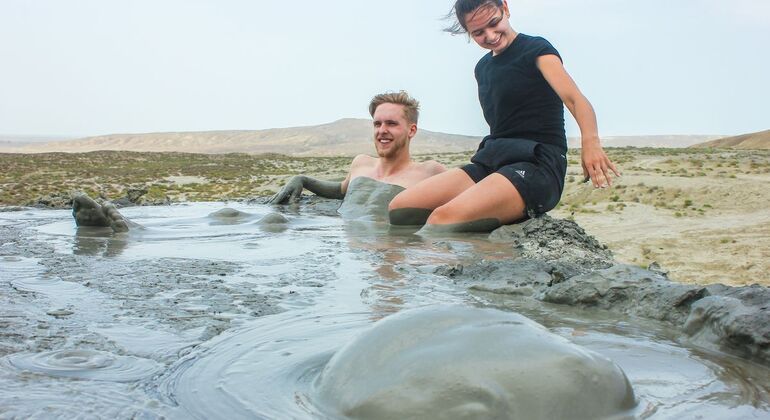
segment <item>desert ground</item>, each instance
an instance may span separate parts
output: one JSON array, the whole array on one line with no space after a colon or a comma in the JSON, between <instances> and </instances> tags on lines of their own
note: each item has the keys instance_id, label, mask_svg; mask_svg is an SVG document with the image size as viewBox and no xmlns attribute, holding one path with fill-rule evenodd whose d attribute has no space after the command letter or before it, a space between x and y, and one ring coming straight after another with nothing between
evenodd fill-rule
<instances>
[{"instance_id":1,"label":"desert ground","mask_svg":"<svg viewBox=\"0 0 770 420\"><path fill-rule=\"evenodd\" d=\"M770 150L626 148L608 148L608 153L623 173L610 188L598 190L583 182L578 150L571 151L566 187L560 205L551 213L553 217L572 218L613 251L618 261L646 267L656 262L675 281L702 284L722 283L736 286L753 284L770 285L770 211L767 207L770 181ZM350 157L290 157L279 155L224 154L220 155L104 151L84 153L0 154L0 206L66 205L66 198L75 191L84 191L92 195L114 200L125 196L129 190L141 191L140 203L195 201L242 200L273 195L291 175L305 174L331 180L343 179ZM461 166L470 157L470 151L432 155L417 155L416 160L437 159L449 167Z\"/></svg>"},{"instance_id":2,"label":"desert ground","mask_svg":"<svg viewBox=\"0 0 770 420\"><path fill-rule=\"evenodd\" d=\"M611 150L610 154L621 167L622 175L609 190L595 190L589 185L581 184L577 163L569 165L576 182L567 186L560 207L552 214L557 217L571 217L613 251L618 261L646 266L656 261L676 281L701 284L720 283L737 286L755 284L770 285L770 210L767 205L770 194L766 189L770 182L770 153L766 151L712 151L700 152L693 149L669 149Z\"/></svg>"}]
</instances>

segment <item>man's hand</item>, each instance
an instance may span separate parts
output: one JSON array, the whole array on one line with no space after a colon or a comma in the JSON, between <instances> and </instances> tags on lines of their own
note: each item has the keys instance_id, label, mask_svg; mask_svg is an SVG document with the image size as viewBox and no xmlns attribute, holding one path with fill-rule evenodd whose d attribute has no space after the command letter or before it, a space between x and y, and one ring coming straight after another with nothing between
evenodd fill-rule
<instances>
[{"instance_id":1,"label":"man's hand","mask_svg":"<svg viewBox=\"0 0 770 420\"><path fill-rule=\"evenodd\" d=\"M304 187L304 182L305 176L299 175L291 178L283 188L268 201L269 204L281 204L294 203L298 202Z\"/></svg>"},{"instance_id":2,"label":"man's hand","mask_svg":"<svg viewBox=\"0 0 770 420\"><path fill-rule=\"evenodd\" d=\"M612 172L616 176L621 176L614 163L612 163L597 141L597 145L590 145L584 144L581 150L581 162L585 181L591 180L595 188L604 188L612 185Z\"/></svg>"}]
</instances>

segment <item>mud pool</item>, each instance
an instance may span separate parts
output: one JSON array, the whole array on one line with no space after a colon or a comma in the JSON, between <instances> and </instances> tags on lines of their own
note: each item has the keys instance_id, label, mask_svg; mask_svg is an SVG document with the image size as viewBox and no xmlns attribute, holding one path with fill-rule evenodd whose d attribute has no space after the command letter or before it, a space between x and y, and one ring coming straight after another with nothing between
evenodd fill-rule
<instances>
[{"instance_id":1,"label":"mud pool","mask_svg":"<svg viewBox=\"0 0 770 420\"><path fill-rule=\"evenodd\" d=\"M121 209L122 213L145 228L118 235L104 228L76 228L70 211L24 209L0 214L0 418L276 418L325 418L330 414L320 408L313 387L334 353L381 319L397 312L429 305L457 305L495 309L522 314L570 342L609 358L624 371L634 391L637 405L622 418L768 418L770 414L770 370L762 365L688 343L681 331L664 322L610 312L542 302L524 293L501 294L458 280L447 272L480 262L499 264L520 259L513 247L489 240L484 234L428 239L409 230L390 230L385 224L369 220L342 220L329 202L311 202L281 209L287 223L259 224L261 218L277 210L267 205L226 204L252 216L226 220L207 216L226 205L212 203Z\"/></svg>"}]
</instances>

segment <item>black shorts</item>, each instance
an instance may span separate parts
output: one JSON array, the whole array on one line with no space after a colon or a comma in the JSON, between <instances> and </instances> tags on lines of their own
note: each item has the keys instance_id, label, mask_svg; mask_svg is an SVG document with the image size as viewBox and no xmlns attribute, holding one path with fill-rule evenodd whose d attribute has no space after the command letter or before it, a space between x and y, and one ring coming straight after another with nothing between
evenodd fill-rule
<instances>
[{"instance_id":1,"label":"black shorts","mask_svg":"<svg viewBox=\"0 0 770 420\"><path fill-rule=\"evenodd\" d=\"M554 208L558 204L564 187L567 165L566 150L557 146L524 139L499 138L485 140L481 147L471 159L471 164L466 165L461 168L477 183L492 173L499 173L507 178L515 186L525 203L527 215L532 218L539 216Z\"/></svg>"}]
</instances>

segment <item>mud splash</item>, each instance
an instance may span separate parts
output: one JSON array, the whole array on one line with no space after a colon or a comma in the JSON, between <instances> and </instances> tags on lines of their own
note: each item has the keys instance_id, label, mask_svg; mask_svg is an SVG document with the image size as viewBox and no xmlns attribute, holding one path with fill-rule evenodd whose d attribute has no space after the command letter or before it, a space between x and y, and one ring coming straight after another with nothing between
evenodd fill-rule
<instances>
[{"instance_id":1,"label":"mud splash","mask_svg":"<svg viewBox=\"0 0 770 420\"><path fill-rule=\"evenodd\" d=\"M677 288L659 273L613 265L610 254L571 225L575 235L559 235L558 221L537 220L555 229L546 241L526 225L516 232L498 231L494 240L479 234L431 240L366 218L346 222L336 215L339 202L309 198L299 206L269 207L262 204L228 204L236 217L209 216L225 206L215 203L120 210L146 228L118 235L100 230L76 230L69 211L25 210L0 213L0 418L92 417L97 418L332 418L315 389L317 379L336 352L393 313L433 305L493 308L524 315L571 343L610 359L624 371L638 399L634 418L763 418L770 413L770 371L765 367L725 353L744 354L763 361L760 338L735 340L742 345L726 346L723 331L741 331L727 321L746 322L756 315L725 306L725 301L761 309L764 290L722 288ZM256 222L277 211L284 217L276 231Z\"/></svg>"}]
</instances>

